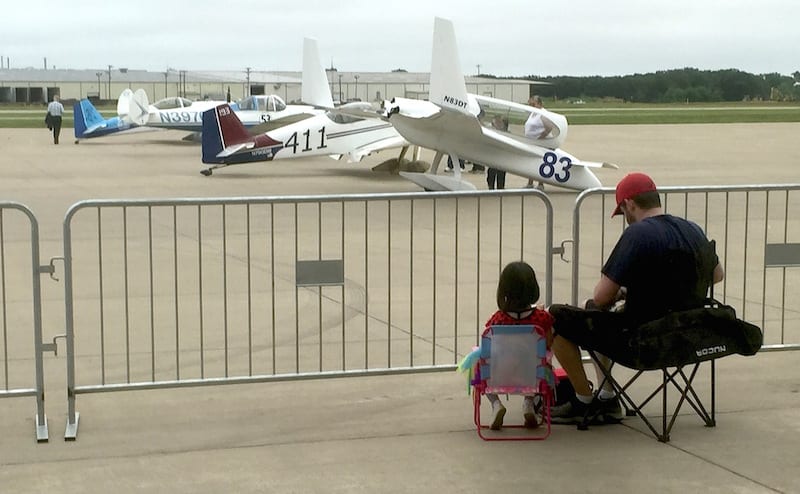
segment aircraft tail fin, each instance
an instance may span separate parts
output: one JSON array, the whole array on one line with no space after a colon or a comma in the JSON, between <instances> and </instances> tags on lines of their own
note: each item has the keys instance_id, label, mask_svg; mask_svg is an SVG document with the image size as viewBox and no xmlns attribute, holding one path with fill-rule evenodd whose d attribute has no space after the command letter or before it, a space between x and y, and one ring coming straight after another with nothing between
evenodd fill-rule
<instances>
[{"instance_id":1,"label":"aircraft tail fin","mask_svg":"<svg viewBox=\"0 0 800 494\"><path fill-rule=\"evenodd\" d=\"M91 104L88 99L81 99L80 101L76 101L73 105L73 120L74 134L76 139L81 138L86 130L86 126L83 108L82 107L84 101Z\"/></svg>"},{"instance_id":2,"label":"aircraft tail fin","mask_svg":"<svg viewBox=\"0 0 800 494\"><path fill-rule=\"evenodd\" d=\"M74 103L73 107L74 123L74 133L76 139L86 137L86 134L104 125L106 121L88 99L84 98Z\"/></svg>"},{"instance_id":3,"label":"aircraft tail fin","mask_svg":"<svg viewBox=\"0 0 800 494\"><path fill-rule=\"evenodd\" d=\"M118 101L117 111L121 119L136 125L146 125L149 115L149 101L146 92L141 88L133 92L126 88L127 94L123 92Z\"/></svg>"},{"instance_id":4,"label":"aircraft tail fin","mask_svg":"<svg viewBox=\"0 0 800 494\"><path fill-rule=\"evenodd\" d=\"M311 38L304 38L303 65L302 81L301 92L301 100L306 104L326 108L331 108L334 106L330 88L325 70L320 61L319 52L316 40Z\"/></svg>"},{"instance_id":5,"label":"aircraft tail fin","mask_svg":"<svg viewBox=\"0 0 800 494\"><path fill-rule=\"evenodd\" d=\"M202 162L207 163L218 163L223 162L218 155L227 147L254 140L227 103L205 111L202 116Z\"/></svg>"},{"instance_id":6,"label":"aircraft tail fin","mask_svg":"<svg viewBox=\"0 0 800 494\"><path fill-rule=\"evenodd\" d=\"M430 80L429 101L442 107L464 113L470 113L470 105L463 73L461 69L453 24L450 20L436 17L434 27L432 58Z\"/></svg>"},{"instance_id":7,"label":"aircraft tail fin","mask_svg":"<svg viewBox=\"0 0 800 494\"><path fill-rule=\"evenodd\" d=\"M130 112L130 108L134 93L130 88L125 88L118 98L117 105L117 114L121 119L125 120Z\"/></svg>"}]
</instances>

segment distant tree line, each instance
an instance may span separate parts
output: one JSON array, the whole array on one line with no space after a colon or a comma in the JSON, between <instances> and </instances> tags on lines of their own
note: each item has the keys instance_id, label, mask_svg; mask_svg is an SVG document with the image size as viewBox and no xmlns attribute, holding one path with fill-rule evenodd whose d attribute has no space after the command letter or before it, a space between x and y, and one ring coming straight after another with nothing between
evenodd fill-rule
<instances>
[{"instance_id":1,"label":"distant tree line","mask_svg":"<svg viewBox=\"0 0 800 494\"><path fill-rule=\"evenodd\" d=\"M548 86L540 86L535 89L541 95L558 99L580 99L613 98L625 101L655 103L737 101L758 100L793 101L800 99L800 85L795 85L800 79L800 71L793 72L793 76L786 76L776 73L757 75L734 69L710 71L690 68L660 71L654 73L604 77L598 76L583 77L561 76L527 76L523 79L542 81L552 84Z\"/></svg>"}]
</instances>

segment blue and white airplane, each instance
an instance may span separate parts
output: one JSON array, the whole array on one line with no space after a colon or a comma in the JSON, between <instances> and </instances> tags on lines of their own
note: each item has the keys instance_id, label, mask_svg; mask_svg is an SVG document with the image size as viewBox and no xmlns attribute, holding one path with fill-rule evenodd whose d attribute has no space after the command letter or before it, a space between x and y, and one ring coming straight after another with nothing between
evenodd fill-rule
<instances>
[{"instance_id":1,"label":"blue and white airplane","mask_svg":"<svg viewBox=\"0 0 800 494\"><path fill-rule=\"evenodd\" d=\"M118 116L106 119L102 116L88 99L84 98L74 103L73 108L74 123L73 124L76 145L81 140L109 135L139 127L125 118ZM141 97L142 93L138 95L129 89L125 89L118 99L117 115L129 113L127 108L131 101Z\"/></svg>"}]
</instances>

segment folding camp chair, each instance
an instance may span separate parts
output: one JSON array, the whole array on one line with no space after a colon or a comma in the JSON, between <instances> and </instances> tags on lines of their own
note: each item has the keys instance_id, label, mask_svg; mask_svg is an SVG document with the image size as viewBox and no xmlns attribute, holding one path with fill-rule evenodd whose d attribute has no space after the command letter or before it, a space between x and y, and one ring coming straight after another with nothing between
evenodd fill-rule
<instances>
[{"instance_id":1,"label":"folding camp chair","mask_svg":"<svg viewBox=\"0 0 800 494\"><path fill-rule=\"evenodd\" d=\"M495 325L482 337L478 353L478 359L473 370L474 376L471 382L473 387L474 419L478 435L485 440L539 440L547 438L550 433L550 410L553 400L554 378L551 364L552 354L545 336L537 332L537 328L531 325ZM527 433L511 435L500 433L487 436L482 432L490 427L481 422L481 397L487 393L541 397L541 422L538 428ZM526 428L524 424L503 425L503 428L515 430Z\"/></svg>"},{"instance_id":2,"label":"folding camp chair","mask_svg":"<svg viewBox=\"0 0 800 494\"><path fill-rule=\"evenodd\" d=\"M659 319L645 323L630 331L629 346L621 355L604 355L612 361L608 368L603 365L596 352L588 351L591 358L604 373L604 381L599 384L600 389L606 380L613 386L628 416L638 415L660 442L669 442L672 428L684 403L688 403L708 428L716 426L715 409L716 359L732 354L753 355L759 350L763 341L763 334L760 328L737 318L734 309L713 299L713 288L709 277L710 296L702 307L673 311ZM645 371L660 370L662 374L661 382L648 396L637 404L627 391ZM710 364L710 410L693 387L700 365L707 360ZM643 412L643 408L661 394L661 427L658 431ZM637 371L623 385L612 376L611 371L615 363ZM591 407L577 428L585 430L594 417ZM670 410L667 390L674 387L678 394L678 398Z\"/></svg>"}]
</instances>

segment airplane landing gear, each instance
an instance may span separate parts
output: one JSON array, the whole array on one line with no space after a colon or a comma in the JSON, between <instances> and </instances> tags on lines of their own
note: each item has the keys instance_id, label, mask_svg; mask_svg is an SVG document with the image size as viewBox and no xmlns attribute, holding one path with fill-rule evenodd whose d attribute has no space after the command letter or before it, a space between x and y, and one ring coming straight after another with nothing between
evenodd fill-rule
<instances>
[{"instance_id":1,"label":"airplane landing gear","mask_svg":"<svg viewBox=\"0 0 800 494\"><path fill-rule=\"evenodd\" d=\"M200 173L205 176L211 176L213 172L212 173L212 169L208 168L209 169L202 169Z\"/></svg>"}]
</instances>

